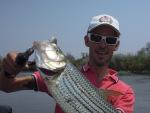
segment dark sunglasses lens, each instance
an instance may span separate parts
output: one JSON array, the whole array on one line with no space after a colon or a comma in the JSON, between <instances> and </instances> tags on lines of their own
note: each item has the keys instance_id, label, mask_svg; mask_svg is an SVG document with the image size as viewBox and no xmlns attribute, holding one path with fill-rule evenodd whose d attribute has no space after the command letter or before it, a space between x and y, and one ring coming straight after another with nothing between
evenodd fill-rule
<instances>
[{"instance_id":1,"label":"dark sunglasses lens","mask_svg":"<svg viewBox=\"0 0 150 113\"><path fill-rule=\"evenodd\" d=\"M107 37L106 40L107 44L116 44L117 40L117 38L111 37Z\"/></svg>"},{"instance_id":2,"label":"dark sunglasses lens","mask_svg":"<svg viewBox=\"0 0 150 113\"><path fill-rule=\"evenodd\" d=\"M97 35L91 34L91 38L90 36L91 41L96 42L100 42L102 38L101 36Z\"/></svg>"}]
</instances>

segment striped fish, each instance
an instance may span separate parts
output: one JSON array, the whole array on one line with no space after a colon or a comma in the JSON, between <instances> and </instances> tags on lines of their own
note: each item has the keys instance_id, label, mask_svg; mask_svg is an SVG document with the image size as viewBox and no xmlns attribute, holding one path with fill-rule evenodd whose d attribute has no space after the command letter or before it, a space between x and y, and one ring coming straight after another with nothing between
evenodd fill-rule
<instances>
[{"instance_id":1,"label":"striped fish","mask_svg":"<svg viewBox=\"0 0 150 113\"><path fill-rule=\"evenodd\" d=\"M117 110L110 104L105 100L105 95L103 91L103 90L98 89L87 80L83 74L73 65L66 60L65 56L58 46L57 45L57 41L54 37L52 40L40 41L35 41L33 45L35 51L35 55L36 65L44 80L49 92L60 106L63 110L66 113L117 113Z\"/></svg>"}]
</instances>

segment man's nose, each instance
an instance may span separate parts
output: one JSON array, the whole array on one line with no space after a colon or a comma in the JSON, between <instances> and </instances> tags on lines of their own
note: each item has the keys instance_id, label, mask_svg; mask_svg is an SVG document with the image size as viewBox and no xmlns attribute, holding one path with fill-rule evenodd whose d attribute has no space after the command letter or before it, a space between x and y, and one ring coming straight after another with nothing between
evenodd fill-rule
<instances>
[{"instance_id":1,"label":"man's nose","mask_svg":"<svg viewBox=\"0 0 150 113\"><path fill-rule=\"evenodd\" d=\"M102 48L105 48L107 44L106 43L105 39L102 39L100 43L99 42L99 46Z\"/></svg>"}]
</instances>

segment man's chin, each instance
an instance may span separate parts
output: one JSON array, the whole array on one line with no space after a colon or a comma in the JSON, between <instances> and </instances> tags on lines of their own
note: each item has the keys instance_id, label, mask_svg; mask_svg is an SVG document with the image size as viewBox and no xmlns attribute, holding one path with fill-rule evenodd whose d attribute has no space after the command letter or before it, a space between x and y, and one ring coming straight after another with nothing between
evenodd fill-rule
<instances>
[{"instance_id":1,"label":"man's chin","mask_svg":"<svg viewBox=\"0 0 150 113\"><path fill-rule=\"evenodd\" d=\"M99 67L101 67L105 66L105 63L103 62L98 62L95 64Z\"/></svg>"},{"instance_id":2,"label":"man's chin","mask_svg":"<svg viewBox=\"0 0 150 113\"><path fill-rule=\"evenodd\" d=\"M102 60L98 59L96 63L97 66L102 67L108 65L110 60L108 60L100 59Z\"/></svg>"}]
</instances>

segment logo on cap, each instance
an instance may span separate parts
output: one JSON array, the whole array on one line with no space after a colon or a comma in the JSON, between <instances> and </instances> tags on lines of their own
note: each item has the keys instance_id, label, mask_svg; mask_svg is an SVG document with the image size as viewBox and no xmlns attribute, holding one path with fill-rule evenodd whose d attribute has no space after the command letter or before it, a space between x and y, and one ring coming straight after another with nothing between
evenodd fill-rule
<instances>
[{"instance_id":1,"label":"logo on cap","mask_svg":"<svg viewBox=\"0 0 150 113\"><path fill-rule=\"evenodd\" d=\"M100 22L105 22L111 24L112 24L113 20L111 18L107 16L104 16L100 18L99 21Z\"/></svg>"}]
</instances>

